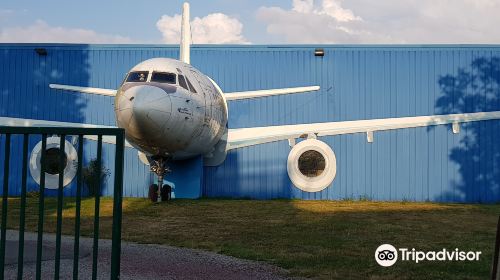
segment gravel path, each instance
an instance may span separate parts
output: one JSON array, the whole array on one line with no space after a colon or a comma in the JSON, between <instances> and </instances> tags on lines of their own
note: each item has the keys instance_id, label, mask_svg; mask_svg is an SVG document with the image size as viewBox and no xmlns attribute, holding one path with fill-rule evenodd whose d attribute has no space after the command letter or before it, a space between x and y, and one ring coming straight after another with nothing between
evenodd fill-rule
<instances>
[{"instance_id":1,"label":"gravel path","mask_svg":"<svg viewBox=\"0 0 500 280\"><path fill-rule=\"evenodd\" d=\"M121 271L121 279L145 279L149 280L156 279L288 279L286 270L270 265L258 262L249 261L198 250L156 245L147 245L122 242ZM9 230L7 233L6 254L5 279L17 279L17 264L18 232ZM23 279L34 279L36 262L36 233L25 233L24 271ZM55 234L44 234L42 271L43 279L53 279L54 270L55 240ZM80 238L80 244L79 275L81 279L90 279L92 266L92 238ZM63 236L62 241L60 279L72 279L73 259L73 237ZM109 279L111 248L111 240L99 240L98 279Z\"/></svg>"}]
</instances>

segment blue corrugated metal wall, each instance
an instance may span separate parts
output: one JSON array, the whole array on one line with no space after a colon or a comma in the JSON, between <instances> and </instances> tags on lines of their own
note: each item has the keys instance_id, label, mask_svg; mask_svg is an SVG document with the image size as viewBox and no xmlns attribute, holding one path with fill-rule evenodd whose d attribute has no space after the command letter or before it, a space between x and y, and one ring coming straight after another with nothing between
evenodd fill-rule
<instances>
[{"instance_id":1,"label":"blue corrugated metal wall","mask_svg":"<svg viewBox=\"0 0 500 280\"><path fill-rule=\"evenodd\" d=\"M441 114L500 110L500 46L324 46L325 57L313 56L314 46L194 46L192 54L192 64L218 82L225 92L319 84L323 88L320 92L233 102L229 104L229 128ZM498 144L500 121L487 121L462 126L462 133L453 135L449 127L421 128L375 133L375 142L369 145L364 134L320 138L332 147L337 157L337 176L331 186L318 193L303 192L291 185L286 172L286 161L290 149L287 142L279 142L231 151L223 166L204 168L203 191L205 196L224 197L327 199L350 199L489 202L500 201L500 148ZM112 98L78 94L63 94L48 89L47 83L55 83L110 88L116 88L127 71L138 62L153 57L178 57L178 48L171 46L55 45L43 45L48 51L48 56L40 57L34 51L35 45L0 45L0 116L5 116L114 125ZM125 196L145 196L150 176L147 168L138 161L136 151L128 150L126 156ZM113 147L105 147L106 163L112 170ZM86 159L95 154L95 143L88 143ZM10 193L19 194L18 183L13 182ZM21 170L17 169L12 177L17 178ZM69 195L74 191L72 187L65 190ZM16 140L16 149L20 150L20 142Z\"/></svg>"}]
</instances>

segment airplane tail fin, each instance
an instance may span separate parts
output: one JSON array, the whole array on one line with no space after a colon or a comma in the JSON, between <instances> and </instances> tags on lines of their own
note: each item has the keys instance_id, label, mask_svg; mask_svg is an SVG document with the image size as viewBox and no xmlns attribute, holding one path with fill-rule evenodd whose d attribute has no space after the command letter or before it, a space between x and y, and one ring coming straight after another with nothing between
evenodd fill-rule
<instances>
[{"instance_id":1,"label":"airplane tail fin","mask_svg":"<svg viewBox=\"0 0 500 280\"><path fill-rule=\"evenodd\" d=\"M180 57L180 61L184 62L185 63L190 64L190 52L191 38L190 15L190 9L189 2L188 4L187 2L183 4L183 8L181 28L181 34Z\"/></svg>"}]
</instances>

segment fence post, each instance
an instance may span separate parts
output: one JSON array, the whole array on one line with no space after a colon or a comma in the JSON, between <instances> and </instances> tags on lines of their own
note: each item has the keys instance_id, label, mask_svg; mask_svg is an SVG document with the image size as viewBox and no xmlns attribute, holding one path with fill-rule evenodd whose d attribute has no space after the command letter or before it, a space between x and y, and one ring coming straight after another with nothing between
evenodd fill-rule
<instances>
[{"instance_id":1,"label":"fence post","mask_svg":"<svg viewBox=\"0 0 500 280\"><path fill-rule=\"evenodd\" d=\"M45 159L47 139L47 134L42 134L42 140L41 155L40 162L41 160L40 180L39 203L39 211L37 242L37 248L36 271L36 278L37 280L41 279L41 265L42 259L43 231L44 219L45 183Z\"/></svg>"},{"instance_id":2,"label":"fence post","mask_svg":"<svg viewBox=\"0 0 500 280\"><path fill-rule=\"evenodd\" d=\"M123 178L124 158L124 131L122 128L116 136L115 165L113 212L112 239L112 247L111 270L111 279L115 280L119 279L120 273L120 265L121 243L121 235L122 213Z\"/></svg>"},{"instance_id":3,"label":"fence post","mask_svg":"<svg viewBox=\"0 0 500 280\"><path fill-rule=\"evenodd\" d=\"M58 170L59 174L58 179L57 205L57 210L56 233L56 241L55 264L55 268L54 279L57 280L59 279L60 267L61 240L62 230L62 219L63 197L63 188L64 174L65 152L65 135L60 135L59 151L59 159Z\"/></svg>"},{"instance_id":4,"label":"fence post","mask_svg":"<svg viewBox=\"0 0 500 280\"><path fill-rule=\"evenodd\" d=\"M73 279L76 280L78 279L79 248L80 226L81 201L82 191L82 178L83 156L83 135L79 135L78 146L78 155L77 178L77 185L76 198L75 221L75 240L74 247L73 270Z\"/></svg>"},{"instance_id":5,"label":"fence post","mask_svg":"<svg viewBox=\"0 0 500 280\"><path fill-rule=\"evenodd\" d=\"M1 231L0 244L0 278L3 279L4 277L5 251L6 247L6 237L7 215L8 193L9 175L10 153L11 134L6 134L5 147L4 167L3 182L3 186L2 209Z\"/></svg>"},{"instance_id":6,"label":"fence post","mask_svg":"<svg viewBox=\"0 0 500 280\"><path fill-rule=\"evenodd\" d=\"M26 203L27 181L28 155L29 134L24 134L23 139L22 171L21 195L20 210L19 234L18 259L18 279L22 279L23 277L24 248L24 242L25 220Z\"/></svg>"},{"instance_id":7,"label":"fence post","mask_svg":"<svg viewBox=\"0 0 500 280\"><path fill-rule=\"evenodd\" d=\"M98 172L97 177L97 184L95 192L95 199L94 222L94 228L93 251L92 275L93 280L97 279L97 273L98 251L99 229L99 223L100 201L101 190L102 170L102 135L98 135L97 158L97 168Z\"/></svg>"},{"instance_id":8,"label":"fence post","mask_svg":"<svg viewBox=\"0 0 500 280\"><path fill-rule=\"evenodd\" d=\"M500 215L499 217L497 227L496 239L494 253L493 261L492 274L491 278L492 280L496 280L500 279L500 271L498 270L500 263Z\"/></svg>"}]
</instances>

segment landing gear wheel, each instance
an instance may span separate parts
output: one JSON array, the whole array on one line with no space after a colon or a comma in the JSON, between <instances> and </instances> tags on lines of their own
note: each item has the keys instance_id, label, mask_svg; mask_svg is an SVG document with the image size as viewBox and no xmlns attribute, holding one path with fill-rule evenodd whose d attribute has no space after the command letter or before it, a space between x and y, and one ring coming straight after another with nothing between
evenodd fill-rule
<instances>
[{"instance_id":1,"label":"landing gear wheel","mask_svg":"<svg viewBox=\"0 0 500 280\"><path fill-rule=\"evenodd\" d=\"M161 191L161 197L162 201L166 201L171 199L171 195L172 187L170 185L166 184L164 184Z\"/></svg>"},{"instance_id":2,"label":"landing gear wheel","mask_svg":"<svg viewBox=\"0 0 500 280\"><path fill-rule=\"evenodd\" d=\"M150 185L148 193L148 198L153 202L157 202L158 186L157 184L154 184Z\"/></svg>"}]
</instances>

